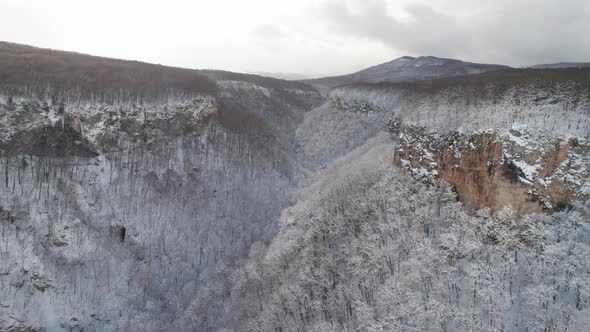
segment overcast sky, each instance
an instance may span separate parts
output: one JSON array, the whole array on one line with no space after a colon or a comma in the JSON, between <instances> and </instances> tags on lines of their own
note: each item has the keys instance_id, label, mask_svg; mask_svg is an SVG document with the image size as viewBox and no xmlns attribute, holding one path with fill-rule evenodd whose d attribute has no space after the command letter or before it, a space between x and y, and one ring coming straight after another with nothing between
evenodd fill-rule
<instances>
[{"instance_id":1,"label":"overcast sky","mask_svg":"<svg viewBox=\"0 0 590 332\"><path fill-rule=\"evenodd\" d=\"M565 61L590 61L590 0L499 0L487 1L465 0L171 0L160 1L141 0L0 0L0 40L112 57L137 60L191 68L212 68L243 72L299 73L314 76L348 73L405 55L428 55L456 58L474 62L499 63L518 66Z\"/></svg>"}]
</instances>

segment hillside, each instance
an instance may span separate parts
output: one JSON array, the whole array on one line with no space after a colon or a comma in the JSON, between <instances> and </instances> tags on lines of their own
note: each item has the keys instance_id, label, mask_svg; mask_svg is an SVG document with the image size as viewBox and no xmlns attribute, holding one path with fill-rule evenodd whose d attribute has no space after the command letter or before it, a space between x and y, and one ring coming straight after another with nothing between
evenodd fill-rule
<instances>
[{"instance_id":1,"label":"hillside","mask_svg":"<svg viewBox=\"0 0 590 332\"><path fill-rule=\"evenodd\" d=\"M0 329L65 330L167 330L206 286L225 262L242 258L255 241L269 241L277 232L276 221L294 189L298 163L293 156L295 151L294 132L305 110L319 104L320 98L314 89L300 83L232 73L204 72L41 49L2 43L0 86L0 168L4 171L0 187L0 221L3 235L0 251L0 278L3 286L0 290Z\"/></svg>"},{"instance_id":2,"label":"hillside","mask_svg":"<svg viewBox=\"0 0 590 332\"><path fill-rule=\"evenodd\" d=\"M126 100L137 102L148 102L164 96L190 96L200 94L215 95L216 89L214 82L193 70L169 67L138 62L84 55L76 53L37 48L23 45L0 42L0 74L3 92L14 97L24 95L47 96L59 99L63 93L67 92L69 98L98 100L110 103Z\"/></svg>"},{"instance_id":3,"label":"hillside","mask_svg":"<svg viewBox=\"0 0 590 332\"><path fill-rule=\"evenodd\" d=\"M339 109L380 112L380 117L394 118L398 124L394 131L400 138L399 151L396 155L396 162L415 173L427 175L431 173L444 178L456 187L463 200L471 206L496 208L511 205L521 213L541 210L576 199L585 199L590 186L588 168L588 141L590 137L590 83L587 79L590 71L586 69L563 69L559 70L515 70L425 82L350 86L333 90L331 96L333 105ZM518 175L510 176L510 166Z\"/></svg>"},{"instance_id":4,"label":"hillside","mask_svg":"<svg viewBox=\"0 0 590 332\"><path fill-rule=\"evenodd\" d=\"M335 87L353 84L362 83L400 82L407 81L428 80L448 77L452 77L477 74L492 71L508 69L508 66L482 64L472 63L451 59L440 58L429 56L413 58L413 57L405 56L392 61L368 68L352 74L347 75L308 80L303 81L315 86L322 90L329 90Z\"/></svg>"},{"instance_id":5,"label":"hillside","mask_svg":"<svg viewBox=\"0 0 590 332\"><path fill-rule=\"evenodd\" d=\"M586 62L564 62L560 63L548 64L543 64L531 66L531 68L536 69L550 69L571 68L585 68L590 67L590 63Z\"/></svg>"},{"instance_id":6,"label":"hillside","mask_svg":"<svg viewBox=\"0 0 590 332\"><path fill-rule=\"evenodd\" d=\"M232 320L230 330L243 331L292 330L327 331L497 331L563 330L584 331L588 323L590 262L588 258L590 174L587 166L590 159L588 142L590 89L587 70L510 70L424 82L351 85L331 90L328 103L307 113L297 130L304 162L316 172L305 181L295 203L281 213L279 233L267 247L263 243L252 247L248 258L219 273L218 292L209 292L210 299L230 291Z\"/></svg>"}]
</instances>

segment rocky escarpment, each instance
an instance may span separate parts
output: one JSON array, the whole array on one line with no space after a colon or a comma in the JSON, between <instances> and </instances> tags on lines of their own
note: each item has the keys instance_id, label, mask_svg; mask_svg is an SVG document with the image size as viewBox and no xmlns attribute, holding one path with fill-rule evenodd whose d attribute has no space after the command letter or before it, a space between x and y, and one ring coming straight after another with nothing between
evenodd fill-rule
<instances>
[{"instance_id":1,"label":"rocky escarpment","mask_svg":"<svg viewBox=\"0 0 590 332\"><path fill-rule=\"evenodd\" d=\"M562 209L575 200L587 200L590 175L587 168L589 155L588 140L590 133L590 88L587 69L564 70L518 70L421 83L368 85L345 87L332 91L331 99L335 109L382 119L401 145L395 155L395 163L417 174L444 178L456 187L460 197L468 205L475 208L488 207L497 209L511 204L520 214L536 211Z\"/></svg>"},{"instance_id":2,"label":"rocky escarpment","mask_svg":"<svg viewBox=\"0 0 590 332\"><path fill-rule=\"evenodd\" d=\"M493 132L485 132L468 136L456 133L442 136L431 134L426 129L409 126L399 130L400 144L393 161L417 176L428 178L442 178L452 184L460 197L468 206L475 208L489 207L495 209L512 205L520 215L527 213L551 210L559 210L571 205L573 200L586 200L590 194L590 171L587 166L590 162L590 147L581 144L574 139L565 142L551 139L541 142L531 140L524 128L512 129L505 135L499 135Z\"/></svg>"},{"instance_id":3,"label":"rocky escarpment","mask_svg":"<svg viewBox=\"0 0 590 332\"><path fill-rule=\"evenodd\" d=\"M214 96L201 95L192 98L172 100L160 103L138 104L126 102L112 104L106 103L82 101L67 101L66 97L55 101L46 98L14 96L5 97L0 101L2 108L0 115L0 147L6 155L24 154L42 156L70 157L72 156L95 157L102 153L124 150L135 146L146 145L180 136L197 132L204 120L218 113L218 105Z\"/></svg>"}]
</instances>

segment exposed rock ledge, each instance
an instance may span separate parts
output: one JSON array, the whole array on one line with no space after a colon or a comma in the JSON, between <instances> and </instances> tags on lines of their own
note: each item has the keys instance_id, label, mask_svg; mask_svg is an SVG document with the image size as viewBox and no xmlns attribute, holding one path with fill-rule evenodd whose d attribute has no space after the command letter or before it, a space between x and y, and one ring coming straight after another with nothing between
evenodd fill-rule
<instances>
[{"instance_id":1,"label":"exposed rock ledge","mask_svg":"<svg viewBox=\"0 0 590 332\"><path fill-rule=\"evenodd\" d=\"M515 127L507 133L484 132L467 135L454 134L442 135L427 132L423 127L407 126L392 126L392 131L399 135L399 147L394 158L394 162L418 176L427 178L441 177L454 186L460 199L469 207L478 208L488 207L496 209L510 205L521 215L532 212L563 209L568 207L574 199L587 199L590 194L590 146L580 145L575 138L568 141L549 139L533 140L527 133L526 129Z\"/></svg>"}]
</instances>

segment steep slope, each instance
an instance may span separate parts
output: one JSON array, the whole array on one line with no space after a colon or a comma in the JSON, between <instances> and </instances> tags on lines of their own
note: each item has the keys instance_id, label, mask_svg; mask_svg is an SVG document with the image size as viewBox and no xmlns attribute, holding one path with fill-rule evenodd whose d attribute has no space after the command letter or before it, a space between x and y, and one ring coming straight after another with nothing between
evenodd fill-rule
<instances>
[{"instance_id":1,"label":"steep slope","mask_svg":"<svg viewBox=\"0 0 590 332\"><path fill-rule=\"evenodd\" d=\"M510 208L494 212L485 209L472 214L458 202L449 186L441 182L426 183L402 173L387 161L396 148L387 135L378 135L341 159L334 162L303 190L296 204L284 211L280 219L281 231L268 247L261 243L251 248L249 258L218 274L219 294L228 294L235 319L230 331L486 331L510 330L586 331L590 309L590 280L586 277L590 269L589 228L590 206L576 205L574 209L549 215L533 214L517 219Z\"/></svg>"},{"instance_id":2,"label":"steep slope","mask_svg":"<svg viewBox=\"0 0 590 332\"><path fill-rule=\"evenodd\" d=\"M276 220L289 201L297 166L294 157L294 130L304 110L318 102L319 96L313 89L302 84L235 74L224 79L210 73L40 49L3 43L0 48L0 168L3 174L0 186L0 210L2 234L0 253L0 329L95 330L168 330L189 304L205 290L216 270L226 262L243 257L253 242L270 240L276 232ZM180 329L200 329L218 318L205 312L203 321Z\"/></svg>"},{"instance_id":3,"label":"steep slope","mask_svg":"<svg viewBox=\"0 0 590 332\"><path fill-rule=\"evenodd\" d=\"M231 331L528 331L586 331L590 309L590 250L590 201L584 192L564 206L528 211L518 216L522 195L490 205L496 189L520 191L520 185L532 192L539 180L559 182L578 190L577 182L590 184L588 142L590 89L586 70L540 71L521 70L420 83L352 85L332 90L329 102L309 112L297 130L301 157L312 172L303 182L295 203L281 213L279 235L268 245L257 243L251 247L248 259L236 262L219 273L211 299L226 293L233 318L225 327ZM527 204L541 207L543 202L530 200L525 193ZM199 318L188 314L186 321ZM510 187L501 188L505 179Z\"/></svg>"},{"instance_id":4,"label":"steep slope","mask_svg":"<svg viewBox=\"0 0 590 332\"><path fill-rule=\"evenodd\" d=\"M196 71L130 61L83 55L71 52L57 51L10 43L0 42L0 66L1 88L5 94L15 97L23 95L33 95L38 97L59 98L67 92L70 99L89 100L107 103L119 101L131 101L136 103L153 102L164 98L181 97L190 97L197 94L215 95L216 84Z\"/></svg>"},{"instance_id":5,"label":"steep slope","mask_svg":"<svg viewBox=\"0 0 590 332\"><path fill-rule=\"evenodd\" d=\"M326 91L338 86L363 83L400 82L433 79L477 74L490 71L494 71L506 69L510 67L499 65L495 65L471 63L452 59L439 58L430 56L418 57L417 58L405 56L383 64L368 68L352 74L339 76L308 80L304 81L317 87L322 90Z\"/></svg>"},{"instance_id":6,"label":"steep slope","mask_svg":"<svg viewBox=\"0 0 590 332\"><path fill-rule=\"evenodd\" d=\"M590 133L590 86L588 69L562 69L558 70L515 70L421 83L413 83L352 86L336 89L331 93L332 102L336 107L361 112L380 113L382 118L391 117L398 125L392 132L400 136L400 147L395 161L415 173L443 177L455 185L463 199L474 207L499 207L512 204L521 213L548 209L587 197L590 186L587 164Z\"/></svg>"}]
</instances>

